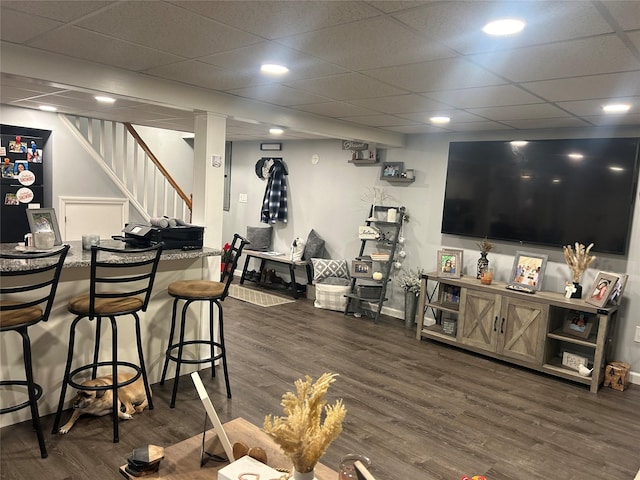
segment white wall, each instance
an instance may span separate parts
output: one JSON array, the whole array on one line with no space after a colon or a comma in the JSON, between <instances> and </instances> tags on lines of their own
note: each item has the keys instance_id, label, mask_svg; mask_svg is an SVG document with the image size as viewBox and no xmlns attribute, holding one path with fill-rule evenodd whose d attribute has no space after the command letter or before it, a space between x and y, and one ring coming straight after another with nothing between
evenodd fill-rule
<instances>
[{"instance_id":1,"label":"white wall","mask_svg":"<svg viewBox=\"0 0 640 480\"><path fill-rule=\"evenodd\" d=\"M610 132L583 131L518 133L517 137L506 134L444 135L439 136L417 135L409 136L405 149L392 149L384 152L387 161L403 161L405 168L415 169L416 182L405 186L392 185L380 179L380 165L358 166L348 163L350 152L342 151L340 141L325 140L284 142L281 156L289 169L288 183L290 216L288 224L275 224L273 249L285 252L295 236L305 238L312 227L327 241L327 249L331 257L351 260L359 251L360 243L357 237L357 226L363 224L370 206L360 199L369 187L382 186L396 199L386 204L406 206L411 219L404 230L406 258L403 265L407 268L423 268L428 271L435 271L437 251L443 246L464 249L464 274L474 275L479 252L475 239L440 234L449 141L458 140L484 140L528 138L548 138L598 136L616 136ZM599 270L625 272L630 275L618 319L615 358L632 363L632 371L640 373L640 343L633 343L634 330L640 323L640 205L634 209L632 236L627 257L600 255L583 276L582 283L587 289ZM230 212L225 212L223 238L231 238L234 232L244 234L247 225L260 225L260 210L266 182L257 177L254 170L255 164L262 155L257 142L237 142L233 144L231 202ZM506 281L511 271L515 251L522 250L546 254L549 258L543 288L564 293L565 281L572 279L560 248L544 248L497 241L496 248L488 255L498 281ZM403 292L392 284L390 301L386 305L397 312L403 308ZM619 136L640 136L638 128L616 133ZM239 193L248 193L248 203L238 203ZM320 160L316 166L311 163L312 154L319 154Z\"/></svg>"}]
</instances>

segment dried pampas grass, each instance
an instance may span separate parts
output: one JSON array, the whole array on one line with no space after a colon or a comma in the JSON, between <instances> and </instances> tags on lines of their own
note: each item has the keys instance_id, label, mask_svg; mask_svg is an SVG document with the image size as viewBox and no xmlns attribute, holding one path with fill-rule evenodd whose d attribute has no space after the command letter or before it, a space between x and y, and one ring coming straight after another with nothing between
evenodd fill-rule
<instances>
[{"instance_id":1,"label":"dried pampas grass","mask_svg":"<svg viewBox=\"0 0 640 480\"><path fill-rule=\"evenodd\" d=\"M564 246L563 251L565 260L571 270L573 282L579 283L581 276L588 267L597 257L590 255L590 251L594 244L592 243L586 247L582 243L575 242L575 251L573 250L571 245Z\"/></svg>"},{"instance_id":2,"label":"dried pampas grass","mask_svg":"<svg viewBox=\"0 0 640 480\"><path fill-rule=\"evenodd\" d=\"M290 392L283 394L281 403L285 416L281 417L265 416L264 430L281 448L286 455L290 458L296 471L302 473L311 472L332 441L342 432L342 423L346 414L346 410L341 400L337 400L334 405L327 405L324 398L330 385L335 381L337 374L325 373L313 384L308 374L304 380L300 379L295 382L296 393ZM324 422L322 422L322 413L324 409L325 415Z\"/></svg>"}]
</instances>

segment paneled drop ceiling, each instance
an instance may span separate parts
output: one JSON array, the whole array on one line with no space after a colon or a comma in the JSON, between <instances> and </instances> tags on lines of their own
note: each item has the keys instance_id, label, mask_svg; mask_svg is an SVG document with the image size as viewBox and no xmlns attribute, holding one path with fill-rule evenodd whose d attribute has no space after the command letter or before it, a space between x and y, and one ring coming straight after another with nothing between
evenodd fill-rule
<instances>
[{"instance_id":1,"label":"paneled drop ceiling","mask_svg":"<svg viewBox=\"0 0 640 480\"><path fill-rule=\"evenodd\" d=\"M2 49L21 46L173 82L189 88L203 89L272 106L336 120L350 125L405 134L437 132L469 132L640 125L640 1L235 1L57 1L1 0L0 7ZM62 112L193 132L193 112L171 99L160 105L120 96L112 106L99 106L89 89L52 83L44 71L23 76L8 74L0 56L0 102L32 109L48 103ZM480 30L487 21L510 15L527 21L522 33L504 38L489 38ZM269 124L229 120L229 140L267 139ZM284 63L291 71L280 79L259 74L260 63ZM604 115L602 105L611 102L631 103L631 110L625 115ZM448 115L452 122L440 127L430 124L430 116ZM290 127L282 138L313 138Z\"/></svg>"}]
</instances>

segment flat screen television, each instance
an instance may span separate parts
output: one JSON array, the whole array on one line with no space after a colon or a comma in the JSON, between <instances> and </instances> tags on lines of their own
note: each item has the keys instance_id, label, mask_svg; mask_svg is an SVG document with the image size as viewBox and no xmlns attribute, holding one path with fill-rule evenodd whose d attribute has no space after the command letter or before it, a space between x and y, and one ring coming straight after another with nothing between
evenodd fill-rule
<instances>
[{"instance_id":1,"label":"flat screen television","mask_svg":"<svg viewBox=\"0 0 640 480\"><path fill-rule=\"evenodd\" d=\"M627 254L638 176L639 138L588 138L584 139L539 140L525 142L493 141L450 142L442 225L441 233L557 247L576 243L594 244L592 251L623 255Z\"/></svg>"}]
</instances>

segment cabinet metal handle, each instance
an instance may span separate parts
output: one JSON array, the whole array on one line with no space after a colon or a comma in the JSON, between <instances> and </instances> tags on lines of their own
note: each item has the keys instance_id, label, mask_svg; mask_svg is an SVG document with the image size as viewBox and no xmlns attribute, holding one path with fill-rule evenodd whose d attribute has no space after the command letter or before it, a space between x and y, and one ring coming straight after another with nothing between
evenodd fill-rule
<instances>
[{"instance_id":1,"label":"cabinet metal handle","mask_svg":"<svg viewBox=\"0 0 640 480\"><path fill-rule=\"evenodd\" d=\"M505 318L502 318L500 333L503 334L504 332L504 330Z\"/></svg>"},{"instance_id":2,"label":"cabinet metal handle","mask_svg":"<svg viewBox=\"0 0 640 480\"><path fill-rule=\"evenodd\" d=\"M498 317L497 315L494 319L493 330L494 332L497 331L497 325Z\"/></svg>"}]
</instances>

